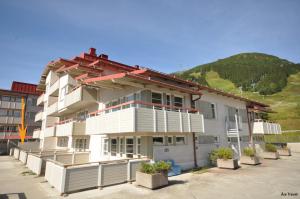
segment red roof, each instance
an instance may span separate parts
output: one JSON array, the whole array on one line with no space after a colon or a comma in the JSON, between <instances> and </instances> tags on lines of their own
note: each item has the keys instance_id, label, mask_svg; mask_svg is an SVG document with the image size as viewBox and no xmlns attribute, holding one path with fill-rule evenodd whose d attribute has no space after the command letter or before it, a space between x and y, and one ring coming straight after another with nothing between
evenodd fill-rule
<instances>
[{"instance_id":1,"label":"red roof","mask_svg":"<svg viewBox=\"0 0 300 199\"><path fill-rule=\"evenodd\" d=\"M41 93L41 92L36 90L37 86L38 85L32 84L21 82L19 82L13 81L11 88L12 91L23 93L36 95L40 95Z\"/></svg>"}]
</instances>

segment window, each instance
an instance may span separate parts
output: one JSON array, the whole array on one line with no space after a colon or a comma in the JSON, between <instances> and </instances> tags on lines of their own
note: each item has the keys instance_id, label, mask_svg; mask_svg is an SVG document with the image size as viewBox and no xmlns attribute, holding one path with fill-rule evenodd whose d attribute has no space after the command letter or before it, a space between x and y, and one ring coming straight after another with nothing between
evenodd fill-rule
<instances>
[{"instance_id":1,"label":"window","mask_svg":"<svg viewBox=\"0 0 300 199\"><path fill-rule=\"evenodd\" d=\"M177 107L183 107L183 98L181 97L175 96L174 99L174 106Z\"/></svg>"},{"instance_id":2,"label":"window","mask_svg":"<svg viewBox=\"0 0 300 199\"><path fill-rule=\"evenodd\" d=\"M109 141L107 138L103 140L103 155L108 155L108 147Z\"/></svg>"},{"instance_id":3,"label":"window","mask_svg":"<svg viewBox=\"0 0 300 199\"><path fill-rule=\"evenodd\" d=\"M2 101L10 101L10 96L2 96Z\"/></svg>"},{"instance_id":4,"label":"window","mask_svg":"<svg viewBox=\"0 0 300 199\"><path fill-rule=\"evenodd\" d=\"M7 109L0 109L0 116L7 116Z\"/></svg>"},{"instance_id":5,"label":"window","mask_svg":"<svg viewBox=\"0 0 300 199\"><path fill-rule=\"evenodd\" d=\"M126 157L131 158L133 157L134 145L133 147L134 143L133 145L134 141L133 143L133 138L126 138Z\"/></svg>"},{"instance_id":6,"label":"window","mask_svg":"<svg viewBox=\"0 0 300 199\"><path fill-rule=\"evenodd\" d=\"M64 101L65 96L67 93L67 86L63 86L65 87L61 88L60 97L61 102L63 99Z\"/></svg>"},{"instance_id":7,"label":"window","mask_svg":"<svg viewBox=\"0 0 300 199\"><path fill-rule=\"evenodd\" d=\"M76 118L78 119L76 120L83 121L86 119L86 118L88 114L88 111L80 111L82 112L78 112Z\"/></svg>"},{"instance_id":8,"label":"window","mask_svg":"<svg viewBox=\"0 0 300 199\"><path fill-rule=\"evenodd\" d=\"M7 112L9 113L7 115L10 117L14 116L13 115L14 110L13 112L13 110L8 110Z\"/></svg>"},{"instance_id":9,"label":"window","mask_svg":"<svg viewBox=\"0 0 300 199\"><path fill-rule=\"evenodd\" d=\"M153 145L163 145L164 144L164 140L163 137L153 137Z\"/></svg>"},{"instance_id":10,"label":"window","mask_svg":"<svg viewBox=\"0 0 300 199\"><path fill-rule=\"evenodd\" d=\"M21 112L18 110L14 110L14 117L20 117L21 116Z\"/></svg>"},{"instance_id":11,"label":"window","mask_svg":"<svg viewBox=\"0 0 300 199\"><path fill-rule=\"evenodd\" d=\"M16 97L15 100L17 102L21 102L21 97Z\"/></svg>"},{"instance_id":12,"label":"window","mask_svg":"<svg viewBox=\"0 0 300 199\"><path fill-rule=\"evenodd\" d=\"M137 155L139 155L140 157L141 151L141 139L142 138L138 137L136 139L136 151Z\"/></svg>"},{"instance_id":13,"label":"window","mask_svg":"<svg viewBox=\"0 0 300 199\"><path fill-rule=\"evenodd\" d=\"M168 137L168 145L173 145L173 137L171 136L172 137Z\"/></svg>"},{"instance_id":14,"label":"window","mask_svg":"<svg viewBox=\"0 0 300 199\"><path fill-rule=\"evenodd\" d=\"M162 104L162 95L163 94L159 93L152 92L152 103L155 104ZM155 106L156 109L161 109L161 107L159 106Z\"/></svg>"},{"instance_id":15,"label":"window","mask_svg":"<svg viewBox=\"0 0 300 199\"><path fill-rule=\"evenodd\" d=\"M121 156L124 152L124 138L123 137L119 139L119 152Z\"/></svg>"},{"instance_id":16,"label":"window","mask_svg":"<svg viewBox=\"0 0 300 199\"><path fill-rule=\"evenodd\" d=\"M116 156L117 150L117 139L116 138L112 138L111 141L111 147L110 145L111 149L110 152L111 150L111 155L114 156Z\"/></svg>"},{"instance_id":17,"label":"window","mask_svg":"<svg viewBox=\"0 0 300 199\"><path fill-rule=\"evenodd\" d=\"M176 145L186 144L185 143L185 137L183 136L176 136Z\"/></svg>"},{"instance_id":18,"label":"window","mask_svg":"<svg viewBox=\"0 0 300 199\"><path fill-rule=\"evenodd\" d=\"M75 150L82 151L86 151L84 150L88 149L88 139L86 138L78 138L80 139L75 139L75 147L74 145Z\"/></svg>"},{"instance_id":19,"label":"window","mask_svg":"<svg viewBox=\"0 0 300 199\"><path fill-rule=\"evenodd\" d=\"M68 137L58 137L57 144L58 147L67 147L68 145Z\"/></svg>"},{"instance_id":20,"label":"window","mask_svg":"<svg viewBox=\"0 0 300 199\"><path fill-rule=\"evenodd\" d=\"M212 118L215 119L216 117L216 115L215 104L211 103L210 105Z\"/></svg>"}]
</instances>

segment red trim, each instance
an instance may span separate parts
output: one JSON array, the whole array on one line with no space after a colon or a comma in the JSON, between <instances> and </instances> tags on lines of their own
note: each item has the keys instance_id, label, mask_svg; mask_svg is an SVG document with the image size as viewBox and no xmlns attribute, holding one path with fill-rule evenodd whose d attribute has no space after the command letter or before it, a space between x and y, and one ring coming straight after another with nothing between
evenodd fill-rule
<instances>
[{"instance_id":1,"label":"red trim","mask_svg":"<svg viewBox=\"0 0 300 199\"><path fill-rule=\"evenodd\" d=\"M14 135L10 136L3 136L5 137L1 139L20 139L20 136L18 135ZM25 139L30 139L33 137L31 136L25 136Z\"/></svg>"}]
</instances>

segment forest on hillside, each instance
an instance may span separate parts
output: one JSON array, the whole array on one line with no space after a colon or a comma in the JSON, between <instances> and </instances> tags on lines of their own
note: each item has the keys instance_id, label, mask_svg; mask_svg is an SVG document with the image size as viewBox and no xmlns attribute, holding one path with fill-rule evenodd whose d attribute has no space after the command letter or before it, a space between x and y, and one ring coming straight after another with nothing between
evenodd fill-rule
<instances>
[{"instance_id":1,"label":"forest on hillside","mask_svg":"<svg viewBox=\"0 0 300 199\"><path fill-rule=\"evenodd\" d=\"M245 91L259 92L259 94L264 95L268 95L276 93L282 90L286 86L287 82L287 78L292 74L294 74L300 71L300 64L296 64L286 60L270 55L259 53L243 53L241 54L235 55L227 58L218 60L218 61L202 65L197 66L185 71L176 73L174 74L180 77L186 79L205 85L209 86L206 80L206 73L209 71L214 71L218 73L221 78L229 80L234 83L236 87L240 88Z\"/></svg>"}]
</instances>

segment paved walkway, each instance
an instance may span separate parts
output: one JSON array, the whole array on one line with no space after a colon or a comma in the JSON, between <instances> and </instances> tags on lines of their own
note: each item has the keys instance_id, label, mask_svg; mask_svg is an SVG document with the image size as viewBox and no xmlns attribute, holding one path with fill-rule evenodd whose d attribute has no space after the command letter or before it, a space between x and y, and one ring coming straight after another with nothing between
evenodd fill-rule
<instances>
[{"instance_id":1,"label":"paved walkway","mask_svg":"<svg viewBox=\"0 0 300 199\"><path fill-rule=\"evenodd\" d=\"M214 198L225 199L265 199L288 198L300 198L300 152L290 157L283 157L279 160L263 160L263 164L258 166L242 166L242 168L237 170L226 170L214 168L203 174L196 174L188 173L178 176L170 178L171 185L164 188L152 191L144 188L138 187L133 184L124 184L115 186L107 187L102 190L95 189L71 194L66 197L62 197L46 182L44 182L44 178L31 175L23 176L21 173L28 170L19 162L8 156L0 156L0 194L4 194L0 198L43 199L55 199L59 198L76 199L80 199L87 198L91 199L126 198L131 199L138 198L146 199L150 198L177 199L210 199ZM290 194L298 194L293 196Z\"/></svg>"}]
</instances>

